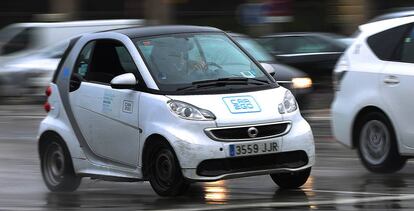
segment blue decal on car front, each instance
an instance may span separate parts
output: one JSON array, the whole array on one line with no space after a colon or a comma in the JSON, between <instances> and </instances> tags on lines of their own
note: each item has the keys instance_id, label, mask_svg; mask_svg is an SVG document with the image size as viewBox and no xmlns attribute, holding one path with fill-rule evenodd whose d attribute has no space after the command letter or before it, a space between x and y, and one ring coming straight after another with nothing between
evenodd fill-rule
<instances>
[{"instance_id":1,"label":"blue decal on car front","mask_svg":"<svg viewBox=\"0 0 414 211\"><path fill-rule=\"evenodd\" d=\"M227 107L231 113L235 114L242 113L249 113L260 112L261 110L260 106L258 104L252 96L235 96L233 97L224 97L222 98Z\"/></svg>"}]
</instances>

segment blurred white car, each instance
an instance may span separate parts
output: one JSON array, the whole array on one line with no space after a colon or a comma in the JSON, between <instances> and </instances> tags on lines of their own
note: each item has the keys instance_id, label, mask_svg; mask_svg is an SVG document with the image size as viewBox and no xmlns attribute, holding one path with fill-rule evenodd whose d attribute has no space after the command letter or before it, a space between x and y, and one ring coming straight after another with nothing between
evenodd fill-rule
<instances>
[{"instance_id":1,"label":"blurred white car","mask_svg":"<svg viewBox=\"0 0 414 211\"><path fill-rule=\"evenodd\" d=\"M139 26L144 24L144 20L133 19L129 20L105 20L64 22L52 23L24 23L14 24L4 28L0 32L0 96L15 96L30 95L38 93L38 87L43 91L50 80L51 76L68 44L70 38L81 34L120 28Z\"/></svg>"},{"instance_id":2,"label":"blurred white car","mask_svg":"<svg viewBox=\"0 0 414 211\"><path fill-rule=\"evenodd\" d=\"M414 74L414 16L410 16L374 22L360 26L361 33L340 59L334 70L335 74L336 96L332 105L333 125L333 132L336 139L347 146L357 148L362 162L369 171L382 173L398 171L405 165L407 157L414 156L414 114L413 110L414 106L413 94Z\"/></svg>"},{"instance_id":3,"label":"blurred white car","mask_svg":"<svg viewBox=\"0 0 414 211\"><path fill-rule=\"evenodd\" d=\"M69 44L69 40L67 40L49 48L33 53L33 54L14 59L2 66L0 73L0 78L1 96L40 96L44 94L44 90L48 85L63 55Z\"/></svg>"}]
</instances>

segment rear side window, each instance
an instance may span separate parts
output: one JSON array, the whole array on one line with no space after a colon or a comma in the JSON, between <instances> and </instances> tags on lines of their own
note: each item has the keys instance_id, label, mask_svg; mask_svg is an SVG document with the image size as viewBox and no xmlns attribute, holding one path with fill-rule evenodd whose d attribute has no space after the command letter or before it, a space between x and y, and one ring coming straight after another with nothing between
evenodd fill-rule
<instances>
[{"instance_id":1,"label":"rear side window","mask_svg":"<svg viewBox=\"0 0 414 211\"><path fill-rule=\"evenodd\" d=\"M86 72L87 72L90 61L93 48L94 47L96 42L90 42L83 48L80 54L77 62L75 68L77 74L83 78L86 76Z\"/></svg>"},{"instance_id":2,"label":"rear side window","mask_svg":"<svg viewBox=\"0 0 414 211\"><path fill-rule=\"evenodd\" d=\"M15 35L8 41L3 44L2 51L2 55L6 55L25 50L30 47L30 46L33 41L32 35L34 30L33 28L25 28L25 29Z\"/></svg>"},{"instance_id":3,"label":"rear side window","mask_svg":"<svg viewBox=\"0 0 414 211\"><path fill-rule=\"evenodd\" d=\"M399 44L408 30L410 28L411 24L407 24L405 25L404 25L389 29L385 31L376 34L369 37L367 40L369 46L377 57L382 60L393 61L391 60L396 60L395 56L395 52Z\"/></svg>"},{"instance_id":4,"label":"rear side window","mask_svg":"<svg viewBox=\"0 0 414 211\"><path fill-rule=\"evenodd\" d=\"M399 57L401 62L414 63L414 29L412 29L403 37L401 45L401 47L398 53L398 57Z\"/></svg>"},{"instance_id":5,"label":"rear side window","mask_svg":"<svg viewBox=\"0 0 414 211\"><path fill-rule=\"evenodd\" d=\"M268 47L264 46L273 53L278 54L289 54L314 53L327 52L336 51L337 49L328 42L319 40L318 38L314 37L292 36L286 37L280 37L274 38L267 44L271 44Z\"/></svg>"}]
</instances>

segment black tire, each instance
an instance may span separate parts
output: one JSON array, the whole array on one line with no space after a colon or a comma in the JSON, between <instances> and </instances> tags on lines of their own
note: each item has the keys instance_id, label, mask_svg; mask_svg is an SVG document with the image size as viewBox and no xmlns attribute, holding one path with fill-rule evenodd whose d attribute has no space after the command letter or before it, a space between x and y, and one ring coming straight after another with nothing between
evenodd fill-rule
<instances>
[{"instance_id":1,"label":"black tire","mask_svg":"<svg viewBox=\"0 0 414 211\"><path fill-rule=\"evenodd\" d=\"M397 141L395 133L391 123L383 113L377 112L371 112L360 119L356 128L356 134L355 138L357 138L358 154L363 165L370 171L376 173L393 173L403 168L407 159L399 154Z\"/></svg>"},{"instance_id":2,"label":"black tire","mask_svg":"<svg viewBox=\"0 0 414 211\"><path fill-rule=\"evenodd\" d=\"M49 190L53 192L71 192L76 190L79 186L81 182L81 178L75 174L73 166L71 157L65 144L59 137L55 136L51 136L46 140L42 146L40 157L41 161L41 170L44 182Z\"/></svg>"},{"instance_id":3,"label":"black tire","mask_svg":"<svg viewBox=\"0 0 414 211\"><path fill-rule=\"evenodd\" d=\"M285 189L295 189L300 187L304 184L305 184L311 172L311 168L309 168L304 170L296 172L283 173L273 174L270 175L272 179L280 188Z\"/></svg>"},{"instance_id":4,"label":"black tire","mask_svg":"<svg viewBox=\"0 0 414 211\"><path fill-rule=\"evenodd\" d=\"M176 196L181 195L189 189L190 183L186 181L182 174L180 165L176 156L172 148L167 144L163 142L160 144L151 151L149 162L150 162L149 171L149 180L151 185L153 189L158 195L163 196Z\"/></svg>"}]
</instances>

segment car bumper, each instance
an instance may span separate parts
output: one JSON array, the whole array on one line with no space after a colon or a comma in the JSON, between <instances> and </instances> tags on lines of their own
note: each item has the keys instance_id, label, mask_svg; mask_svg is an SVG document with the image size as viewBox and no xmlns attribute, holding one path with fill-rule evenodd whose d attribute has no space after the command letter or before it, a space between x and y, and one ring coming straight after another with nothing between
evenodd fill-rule
<instances>
[{"instance_id":1,"label":"car bumper","mask_svg":"<svg viewBox=\"0 0 414 211\"><path fill-rule=\"evenodd\" d=\"M203 136L193 137L198 139L197 144L190 140L177 140L172 144L180 163L184 177L190 180L201 181L213 181L223 179L243 177L248 176L298 171L306 169L314 165L315 161L315 152L313 136L310 126L300 115L296 115L296 119L292 121L292 126L289 133L281 137L250 141L247 142L251 143L256 143L274 141L279 141L280 147L277 153L258 155L257 156L270 156L278 154L283 158L285 153L301 151L306 156L306 161L299 165L294 166L290 165L276 165L277 161L275 158L275 165L262 165L263 168L257 168L261 163L247 164L241 168L234 168L228 163L226 164L229 171L222 171L222 173L210 176L200 175L200 165L203 161L216 160L227 160L243 158L247 162L250 158L255 159L256 155L232 157L230 155L230 145L235 144L246 143L246 141L242 142L225 142L215 141L211 139L206 135ZM219 168L224 167L220 165Z\"/></svg>"},{"instance_id":2,"label":"car bumper","mask_svg":"<svg viewBox=\"0 0 414 211\"><path fill-rule=\"evenodd\" d=\"M331 112L332 116L331 123L333 135L337 141L344 145L348 147L353 147L352 140L352 124L354 116L353 118L352 112L349 107L349 104L346 102L340 102L340 98L336 98L332 104L331 107Z\"/></svg>"}]
</instances>

